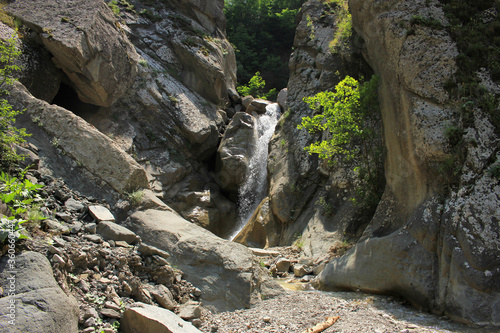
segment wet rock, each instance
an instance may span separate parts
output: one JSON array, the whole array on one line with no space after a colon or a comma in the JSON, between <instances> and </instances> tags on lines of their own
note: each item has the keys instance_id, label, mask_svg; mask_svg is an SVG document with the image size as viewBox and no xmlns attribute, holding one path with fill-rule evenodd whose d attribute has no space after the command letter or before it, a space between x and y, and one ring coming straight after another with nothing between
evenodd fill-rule
<instances>
[{"instance_id":1,"label":"wet rock","mask_svg":"<svg viewBox=\"0 0 500 333\"><path fill-rule=\"evenodd\" d=\"M259 114L264 114L266 111L266 107L271 104L271 102L266 100L260 99L253 99L250 103L246 109L246 112L250 114L253 112L255 112Z\"/></svg>"},{"instance_id":2,"label":"wet rock","mask_svg":"<svg viewBox=\"0 0 500 333\"><path fill-rule=\"evenodd\" d=\"M280 105L282 112L288 111L287 110L287 102L288 90L287 88L283 88L279 93L277 97L277 101L276 102Z\"/></svg>"}]
</instances>

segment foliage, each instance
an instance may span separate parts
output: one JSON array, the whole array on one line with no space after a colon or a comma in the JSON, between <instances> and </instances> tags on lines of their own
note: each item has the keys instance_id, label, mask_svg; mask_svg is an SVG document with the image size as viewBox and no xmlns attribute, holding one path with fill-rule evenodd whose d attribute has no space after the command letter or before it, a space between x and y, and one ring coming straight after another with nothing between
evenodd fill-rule
<instances>
[{"instance_id":1,"label":"foliage","mask_svg":"<svg viewBox=\"0 0 500 333\"><path fill-rule=\"evenodd\" d=\"M44 186L42 185L33 183L28 179L21 180L6 173L2 172L0 174L0 200L8 206L13 216L21 216L29 211L33 204L40 203L42 200L38 192Z\"/></svg>"},{"instance_id":2,"label":"foliage","mask_svg":"<svg viewBox=\"0 0 500 333\"><path fill-rule=\"evenodd\" d=\"M24 138L28 136L25 129L19 129L14 126L16 116L23 111L14 110L5 97L9 94L5 87L13 84L15 82L14 73L20 69L15 62L20 55L22 51L17 47L15 38L13 36L5 41L0 41L0 170L9 170L16 166L23 157L18 154L13 147L14 144L20 144L24 142Z\"/></svg>"},{"instance_id":3,"label":"foliage","mask_svg":"<svg viewBox=\"0 0 500 333\"><path fill-rule=\"evenodd\" d=\"M264 88L267 82L261 77L260 72L256 72L254 76L249 81L248 85L241 85L237 87L238 92L243 96L251 95L257 98L260 98L270 100L276 97L277 93L276 89L274 88L270 90L266 93L264 93Z\"/></svg>"},{"instance_id":4,"label":"foliage","mask_svg":"<svg viewBox=\"0 0 500 333\"><path fill-rule=\"evenodd\" d=\"M470 107L462 108L465 125L472 120L472 113L475 107L479 107L489 114L490 119L495 126L497 133L500 133L500 111L498 113L499 97L489 93L481 87L480 82L476 74L481 68L486 68L491 74L492 78L497 84L500 80L500 16L492 13L500 10L500 2L493 0L466 1L458 0L440 0L449 23L447 28L457 45L459 54L456 58L458 69L455 75L455 82L445 82L446 87L450 92L458 95Z\"/></svg>"},{"instance_id":5,"label":"foliage","mask_svg":"<svg viewBox=\"0 0 500 333\"><path fill-rule=\"evenodd\" d=\"M28 238L24 233L25 228L21 226L27 220L23 220L12 218L14 217L6 218L2 217L0 221L0 243L3 243L9 236L13 237L15 241Z\"/></svg>"},{"instance_id":6,"label":"foliage","mask_svg":"<svg viewBox=\"0 0 500 333\"><path fill-rule=\"evenodd\" d=\"M329 48L332 53L337 53L341 50L346 49L349 41L352 35L353 28L352 23L352 17L349 11L348 2L347 0L326 0L325 2L336 6L336 29L332 40L329 44Z\"/></svg>"},{"instance_id":7,"label":"foliage","mask_svg":"<svg viewBox=\"0 0 500 333\"><path fill-rule=\"evenodd\" d=\"M227 21L227 37L235 47L238 66L238 82L245 85L256 71L260 71L268 84L267 89L286 87L288 79L288 69L287 62L292 49L295 32L295 19L300 8L306 0L226 0L224 10Z\"/></svg>"},{"instance_id":8,"label":"foliage","mask_svg":"<svg viewBox=\"0 0 500 333\"><path fill-rule=\"evenodd\" d=\"M128 200L132 205L132 206L136 206L140 205L143 199L144 193L144 191L142 190L137 190L135 191L130 193L126 193Z\"/></svg>"},{"instance_id":9,"label":"foliage","mask_svg":"<svg viewBox=\"0 0 500 333\"><path fill-rule=\"evenodd\" d=\"M16 240L27 238L22 232L25 230L21 225L26 222L31 222L35 223L41 220L45 219L38 210L38 204L42 202L42 199L38 193L43 185L33 183L27 179L22 180L16 177L13 177L1 171L0 176L0 201L6 204L12 216L3 218L0 225L0 242L2 242L8 237L9 233L13 232Z\"/></svg>"},{"instance_id":10,"label":"foliage","mask_svg":"<svg viewBox=\"0 0 500 333\"><path fill-rule=\"evenodd\" d=\"M322 209L322 213L326 216L332 216L335 214L335 210L332 204L328 203L324 196L322 196L316 201L315 205Z\"/></svg>"},{"instance_id":11,"label":"foliage","mask_svg":"<svg viewBox=\"0 0 500 333\"><path fill-rule=\"evenodd\" d=\"M325 131L329 134L327 139L313 143L304 149L311 154L318 154L320 158L332 161L334 158L354 163L355 171L366 186L360 186L355 190L361 198L363 204L370 204L378 200L381 190L381 174L378 167L382 161L381 150L375 133L370 127L370 123L379 110L377 90L378 84L378 79L375 75L368 81L362 83L347 75L335 88L333 92L321 92L314 96L303 98L309 107L318 113L312 117L303 117L298 129L304 129L313 134Z\"/></svg>"}]
</instances>

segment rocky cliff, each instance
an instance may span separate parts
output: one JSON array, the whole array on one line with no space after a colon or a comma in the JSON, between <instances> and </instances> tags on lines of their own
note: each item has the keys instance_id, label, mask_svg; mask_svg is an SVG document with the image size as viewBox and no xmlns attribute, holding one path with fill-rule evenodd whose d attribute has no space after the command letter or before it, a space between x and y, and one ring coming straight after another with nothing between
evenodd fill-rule
<instances>
[{"instance_id":1,"label":"rocky cliff","mask_svg":"<svg viewBox=\"0 0 500 333\"><path fill-rule=\"evenodd\" d=\"M465 122L460 110L461 102L444 88L446 82L452 79L457 67L455 58L458 54L457 48L445 28L448 23L440 4L433 1L391 1L387 2L350 0L349 3L355 29L359 36L358 43L367 62L380 79L379 94L385 149L385 191L373 217L355 246L345 255L331 262L316 280L316 287L358 289L372 292L401 294L416 305L464 321L486 324L499 324L499 280L500 269L498 255L500 249L499 228L499 183L491 171L495 166L498 152L498 137L490 117L480 108L473 109L473 121ZM443 167L454 156L448 130L456 127L463 128L464 161L455 179L450 183L450 170ZM441 28L423 24L413 27L415 16L439 21Z\"/></svg>"}]
</instances>

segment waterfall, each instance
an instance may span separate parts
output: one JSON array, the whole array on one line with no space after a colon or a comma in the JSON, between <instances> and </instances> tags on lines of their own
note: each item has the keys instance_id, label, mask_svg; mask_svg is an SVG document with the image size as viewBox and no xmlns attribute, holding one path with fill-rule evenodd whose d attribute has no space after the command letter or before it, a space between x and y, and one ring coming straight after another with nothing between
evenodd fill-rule
<instances>
[{"instance_id":1,"label":"waterfall","mask_svg":"<svg viewBox=\"0 0 500 333\"><path fill-rule=\"evenodd\" d=\"M240 187L238 193L239 206L238 209L238 222L234 230L229 237L231 241L243 228L251 217L253 213L263 199L265 198L267 190L267 171L268 145L273 134L280 115L280 107L276 102L267 106L265 114L257 115L255 123L258 139L254 150L251 156L245 182Z\"/></svg>"}]
</instances>

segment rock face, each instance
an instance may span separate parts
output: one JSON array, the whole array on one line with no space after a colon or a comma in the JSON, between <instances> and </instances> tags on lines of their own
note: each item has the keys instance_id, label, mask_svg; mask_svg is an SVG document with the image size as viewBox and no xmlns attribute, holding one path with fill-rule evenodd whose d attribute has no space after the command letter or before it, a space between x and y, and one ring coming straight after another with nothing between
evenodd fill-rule
<instances>
[{"instance_id":1,"label":"rock face","mask_svg":"<svg viewBox=\"0 0 500 333\"><path fill-rule=\"evenodd\" d=\"M307 96L312 96L322 91L331 90L346 75L357 77L361 74L367 77L371 76L370 70L363 60L358 48L350 41L350 52L344 51L333 54L328 47L333 37L337 18L334 14L324 14L336 11L336 7L332 8L320 1L308 1L303 6L299 15L300 20L298 25L294 42L294 51L289 61L290 75L286 97L286 109L278 124L275 134L271 140L268 165L269 175L269 190L270 206L274 216L282 225L282 244L291 244L297 235L301 235L305 243L304 250L311 256L321 255L330 248L332 241L338 239L342 240L345 234L357 234L360 222L354 210L349 209L351 204L347 199L352 195L351 188L356 179L351 168L341 167L329 168L327 163L321 163L315 155L309 155L303 148L320 138L318 135L311 136L307 131L296 129L303 116L312 116L312 110L301 100ZM330 204L335 217L326 216L317 204L322 199ZM311 35L312 28L315 34Z\"/></svg>"},{"instance_id":2,"label":"rock face","mask_svg":"<svg viewBox=\"0 0 500 333\"><path fill-rule=\"evenodd\" d=\"M27 109L29 114L52 138L52 144L61 149L89 171L119 192L129 191L139 188L149 188L146 171L129 155L122 150L108 137L97 130L78 116L71 112L55 105L51 105L30 95L22 85L16 83L16 88L10 94L11 102L19 109Z\"/></svg>"},{"instance_id":3,"label":"rock face","mask_svg":"<svg viewBox=\"0 0 500 333\"><path fill-rule=\"evenodd\" d=\"M325 288L349 288L381 293L393 292L403 295L414 304L462 321L499 325L500 268L499 192L499 181L488 172L497 154L494 148L498 139L493 126L479 108L473 111L473 121L468 124L461 124L456 101L450 99L442 83L452 76L456 68L454 59L458 52L449 35L442 29L418 26L415 34L406 34L409 20L416 15L437 20L446 25L444 14L435 2L425 6L424 1L394 1L386 6L374 1L350 0L350 4L355 28L365 40L364 54L375 72L382 78L379 91L384 127L384 140L387 149L386 164L387 187L374 217L356 246L344 256L330 263L316 280L316 285ZM447 126L464 126L463 142L466 155L458 183L447 192L442 190L448 186L437 166L451 156L451 148L445 134Z\"/></svg>"},{"instance_id":4,"label":"rock face","mask_svg":"<svg viewBox=\"0 0 500 333\"><path fill-rule=\"evenodd\" d=\"M109 106L127 90L134 81L138 57L133 46L128 40L110 8L101 0L84 1L80 0L52 1L36 0L18 1L8 6L8 12L19 18L38 33L44 44L54 57L54 61L65 73L73 83L82 101L102 106Z\"/></svg>"},{"instance_id":5,"label":"rock face","mask_svg":"<svg viewBox=\"0 0 500 333\"><path fill-rule=\"evenodd\" d=\"M0 328L0 332L69 332L67 333L78 332L79 309L75 299L66 295L55 281L50 263L45 256L35 252L25 252L12 258L7 255L3 257L0 263L0 280L3 291L3 296L0 300L0 312L4 322ZM7 322L12 320L13 326Z\"/></svg>"},{"instance_id":6,"label":"rock face","mask_svg":"<svg viewBox=\"0 0 500 333\"><path fill-rule=\"evenodd\" d=\"M207 306L221 311L225 311L248 307L258 300L258 287L260 283L260 277L255 274L255 269L251 251L242 245L224 240L217 237L208 231L185 220L174 213L166 211L149 210L142 212L136 212L131 215L126 225L149 244L168 251L171 255L171 259L184 273L185 279L200 288L203 302Z\"/></svg>"},{"instance_id":7,"label":"rock face","mask_svg":"<svg viewBox=\"0 0 500 333\"><path fill-rule=\"evenodd\" d=\"M253 116L244 112L237 112L229 124L223 137L217 152L217 159L216 170L218 177L219 183L223 189L236 195L239 187L244 182L247 175L251 154L255 147L257 139L257 134L255 124L255 120Z\"/></svg>"}]
</instances>

